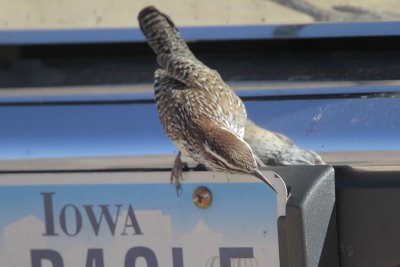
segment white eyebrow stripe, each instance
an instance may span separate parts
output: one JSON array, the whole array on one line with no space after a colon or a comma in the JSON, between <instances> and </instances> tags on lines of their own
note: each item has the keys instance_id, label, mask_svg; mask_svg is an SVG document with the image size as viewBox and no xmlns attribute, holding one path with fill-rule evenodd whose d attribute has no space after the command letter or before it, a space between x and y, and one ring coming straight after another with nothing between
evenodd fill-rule
<instances>
[{"instance_id":1,"label":"white eyebrow stripe","mask_svg":"<svg viewBox=\"0 0 400 267\"><path fill-rule=\"evenodd\" d=\"M246 145L247 147L250 151L253 156L253 160L254 160L256 166L258 165L256 160L254 156L254 154L249 144L245 141L239 136L235 133L231 131L225 127L221 127L222 130L228 131L233 134L237 137L239 141Z\"/></svg>"},{"instance_id":2,"label":"white eyebrow stripe","mask_svg":"<svg viewBox=\"0 0 400 267\"><path fill-rule=\"evenodd\" d=\"M225 159L216 153L212 150L210 148L207 142L204 142L203 145L205 149L205 151L209 153L218 160L220 161L228 167L229 169L234 170L239 172L243 172L243 170L233 165L226 161L226 159Z\"/></svg>"}]
</instances>

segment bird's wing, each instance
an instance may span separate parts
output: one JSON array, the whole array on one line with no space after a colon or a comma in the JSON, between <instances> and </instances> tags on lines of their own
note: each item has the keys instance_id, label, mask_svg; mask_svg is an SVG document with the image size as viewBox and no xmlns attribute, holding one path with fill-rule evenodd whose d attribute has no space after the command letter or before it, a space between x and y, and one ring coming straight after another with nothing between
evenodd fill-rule
<instances>
[{"instance_id":1,"label":"bird's wing","mask_svg":"<svg viewBox=\"0 0 400 267\"><path fill-rule=\"evenodd\" d=\"M210 97L205 105L206 107L213 103L215 108L221 110L221 113L224 125L231 130L243 137L247 114L243 103L231 88L227 86L218 73L203 65L197 64L197 62L187 58L170 54L160 54L157 59L161 67L167 72L168 76L185 84L190 88L197 88L198 93L192 92L196 94L207 93Z\"/></svg>"},{"instance_id":2,"label":"bird's wing","mask_svg":"<svg viewBox=\"0 0 400 267\"><path fill-rule=\"evenodd\" d=\"M183 39L170 18L156 9L155 7L150 6L143 9L138 16L140 27L153 51L158 55L158 61L160 66L167 72L169 77L184 84L189 88L206 89L210 94L215 96L217 102L219 102L219 107L223 110L228 127L233 130L241 136L243 136L246 117L246 112L243 104L233 91L226 85L218 73L205 65L194 56Z\"/></svg>"},{"instance_id":3,"label":"bird's wing","mask_svg":"<svg viewBox=\"0 0 400 267\"><path fill-rule=\"evenodd\" d=\"M198 64L198 62L186 57L169 54L160 54L156 57L159 64L168 74L172 78L184 83L188 86L192 87L196 87L200 89L207 89L210 91L212 91L214 85L218 84L225 85L225 84L219 74L202 64Z\"/></svg>"}]
</instances>

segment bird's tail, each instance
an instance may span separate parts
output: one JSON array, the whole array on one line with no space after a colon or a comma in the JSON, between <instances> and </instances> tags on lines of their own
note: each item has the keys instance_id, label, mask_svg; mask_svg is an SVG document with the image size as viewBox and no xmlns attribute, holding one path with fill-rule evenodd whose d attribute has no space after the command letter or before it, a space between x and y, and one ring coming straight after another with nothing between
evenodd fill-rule
<instances>
[{"instance_id":1,"label":"bird's tail","mask_svg":"<svg viewBox=\"0 0 400 267\"><path fill-rule=\"evenodd\" d=\"M138 16L139 25L148 42L150 46L157 55L164 54L172 54L189 58L195 58L189 49L186 43L182 38L179 32L175 26L172 20L166 15L162 13L157 9L153 6L148 6L141 10Z\"/></svg>"}]
</instances>

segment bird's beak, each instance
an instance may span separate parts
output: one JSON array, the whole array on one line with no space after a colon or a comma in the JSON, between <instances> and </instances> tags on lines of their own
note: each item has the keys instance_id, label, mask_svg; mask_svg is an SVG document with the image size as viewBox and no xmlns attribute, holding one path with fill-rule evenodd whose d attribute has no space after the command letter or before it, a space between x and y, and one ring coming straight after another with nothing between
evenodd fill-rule
<instances>
[{"instance_id":1,"label":"bird's beak","mask_svg":"<svg viewBox=\"0 0 400 267\"><path fill-rule=\"evenodd\" d=\"M257 169L251 174L256 177L268 185L273 191L277 193L276 189L274 187L271 182L266 179L260 171L261 170Z\"/></svg>"}]
</instances>

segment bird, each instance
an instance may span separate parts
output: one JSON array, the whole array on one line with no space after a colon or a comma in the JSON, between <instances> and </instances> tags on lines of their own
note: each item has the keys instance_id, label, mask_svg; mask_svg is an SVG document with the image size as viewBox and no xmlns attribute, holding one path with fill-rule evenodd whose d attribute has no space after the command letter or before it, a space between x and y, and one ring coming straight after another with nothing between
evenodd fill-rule
<instances>
[{"instance_id":1,"label":"bird","mask_svg":"<svg viewBox=\"0 0 400 267\"><path fill-rule=\"evenodd\" d=\"M261 172L258 167L257 159L248 143L243 139L247 118L246 108L241 100L235 93L223 80L217 71L209 68L194 56L181 36L171 19L153 6L147 6L139 12L138 19L140 27L150 46L157 56L157 61L159 66L154 75L154 92L156 104L161 124L166 134L179 150L172 169L171 178L175 180L176 189L178 194L180 181L182 177L182 163L180 156L182 151L199 163L205 165L207 169L224 172L246 174L252 175L267 184L272 190L276 191L273 185Z\"/></svg>"},{"instance_id":2,"label":"bird","mask_svg":"<svg viewBox=\"0 0 400 267\"><path fill-rule=\"evenodd\" d=\"M247 119L245 129L244 140L249 144L257 158L259 165L274 166L301 165L324 165L326 164L320 155L313 151L301 148L294 143L291 139L284 135L276 132L270 131L258 125L249 119Z\"/></svg>"}]
</instances>

